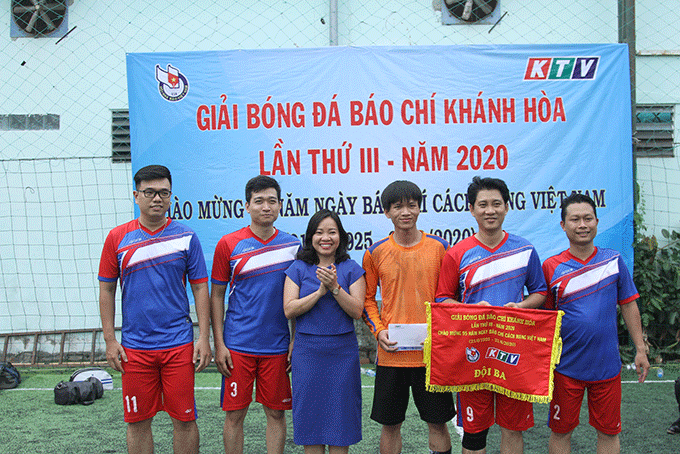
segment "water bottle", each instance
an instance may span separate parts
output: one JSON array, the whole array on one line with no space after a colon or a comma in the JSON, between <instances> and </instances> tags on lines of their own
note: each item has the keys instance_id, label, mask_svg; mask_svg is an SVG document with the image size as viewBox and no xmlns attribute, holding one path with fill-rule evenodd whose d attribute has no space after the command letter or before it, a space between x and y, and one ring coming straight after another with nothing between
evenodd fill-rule
<instances>
[{"instance_id":1,"label":"water bottle","mask_svg":"<svg viewBox=\"0 0 680 454\"><path fill-rule=\"evenodd\" d=\"M366 375L370 377L375 377L376 374L374 370L370 369L363 369L362 367L361 371Z\"/></svg>"},{"instance_id":2,"label":"water bottle","mask_svg":"<svg viewBox=\"0 0 680 454\"><path fill-rule=\"evenodd\" d=\"M664 374L663 370L660 366L657 370L657 377L659 378L663 378Z\"/></svg>"}]
</instances>

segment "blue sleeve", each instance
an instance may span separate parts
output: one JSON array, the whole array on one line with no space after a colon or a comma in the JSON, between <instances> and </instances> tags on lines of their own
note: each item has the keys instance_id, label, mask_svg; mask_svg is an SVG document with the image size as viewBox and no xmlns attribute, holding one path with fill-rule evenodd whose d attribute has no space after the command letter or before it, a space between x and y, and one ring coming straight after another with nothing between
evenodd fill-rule
<instances>
[{"instance_id":1,"label":"blue sleeve","mask_svg":"<svg viewBox=\"0 0 680 454\"><path fill-rule=\"evenodd\" d=\"M357 263L353 259L348 259L348 262L351 262L348 272L349 284L350 286L358 280L365 274L365 270Z\"/></svg>"},{"instance_id":2,"label":"blue sleeve","mask_svg":"<svg viewBox=\"0 0 680 454\"><path fill-rule=\"evenodd\" d=\"M299 260L295 260L285 271L286 276L290 278L294 283L300 287L302 282L302 278L303 268L301 265L303 262Z\"/></svg>"},{"instance_id":3,"label":"blue sleeve","mask_svg":"<svg viewBox=\"0 0 680 454\"><path fill-rule=\"evenodd\" d=\"M527 268L527 278L526 285L528 293L530 294L542 292L547 292L547 287L539 256L533 247L532 250Z\"/></svg>"},{"instance_id":4,"label":"blue sleeve","mask_svg":"<svg viewBox=\"0 0 680 454\"><path fill-rule=\"evenodd\" d=\"M623 302L629 300L633 297L637 296L638 293L631 275L629 272L621 255L619 255L618 258L619 275L618 284L618 301Z\"/></svg>"},{"instance_id":5,"label":"blue sleeve","mask_svg":"<svg viewBox=\"0 0 680 454\"><path fill-rule=\"evenodd\" d=\"M204 256L200 242L196 234L192 233L189 250L187 266L187 276L190 281L194 281L208 278L207 269Z\"/></svg>"},{"instance_id":6,"label":"blue sleeve","mask_svg":"<svg viewBox=\"0 0 680 454\"><path fill-rule=\"evenodd\" d=\"M352 259L348 259L336 265L338 277L338 284L349 293L349 287L353 284L365 274L364 269L354 261Z\"/></svg>"}]
</instances>

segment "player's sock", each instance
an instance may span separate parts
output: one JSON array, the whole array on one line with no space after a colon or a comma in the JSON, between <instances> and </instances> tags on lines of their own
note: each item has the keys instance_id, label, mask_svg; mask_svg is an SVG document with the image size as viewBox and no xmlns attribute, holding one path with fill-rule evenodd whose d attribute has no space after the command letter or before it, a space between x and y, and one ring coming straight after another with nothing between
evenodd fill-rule
<instances>
[{"instance_id":1,"label":"player's sock","mask_svg":"<svg viewBox=\"0 0 680 454\"><path fill-rule=\"evenodd\" d=\"M451 454L451 448L447 449L449 450L443 451L436 451L430 450L430 454Z\"/></svg>"}]
</instances>

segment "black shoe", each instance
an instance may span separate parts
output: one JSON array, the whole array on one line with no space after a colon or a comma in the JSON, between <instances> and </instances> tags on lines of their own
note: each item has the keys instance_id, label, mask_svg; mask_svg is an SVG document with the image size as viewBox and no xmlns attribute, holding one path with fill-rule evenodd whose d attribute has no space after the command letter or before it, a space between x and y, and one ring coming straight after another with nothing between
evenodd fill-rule
<instances>
[{"instance_id":1,"label":"black shoe","mask_svg":"<svg viewBox=\"0 0 680 454\"><path fill-rule=\"evenodd\" d=\"M680 434L680 417L679 419L672 423L667 430L668 435L669 434Z\"/></svg>"}]
</instances>

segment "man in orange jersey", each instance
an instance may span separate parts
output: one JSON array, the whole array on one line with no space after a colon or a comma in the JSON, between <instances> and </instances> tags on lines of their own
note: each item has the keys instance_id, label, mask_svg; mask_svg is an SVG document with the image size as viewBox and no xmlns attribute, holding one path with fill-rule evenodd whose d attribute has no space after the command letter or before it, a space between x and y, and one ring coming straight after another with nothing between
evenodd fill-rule
<instances>
[{"instance_id":1,"label":"man in orange jersey","mask_svg":"<svg viewBox=\"0 0 680 454\"><path fill-rule=\"evenodd\" d=\"M452 394L428 392L425 387L425 369L422 350L401 350L397 342L390 340L388 324L408 324L427 323L425 301L434 301L442 259L450 245L441 238L425 233L417 228L416 223L421 210L422 194L417 185L408 181L395 181L386 187L381 196L381 202L386 216L394 224L394 232L370 247L364 255L363 266L366 271L366 294L363 318L378 341L378 347L375 388L371 418L382 425L380 444L380 454L400 454L402 446L401 429L408 404L410 390L421 418L427 423L429 431L429 447L431 453L451 453L450 435L446 423L455 416L455 411ZM376 298L377 286L381 288L382 304L379 310Z\"/></svg>"}]
</instances>

